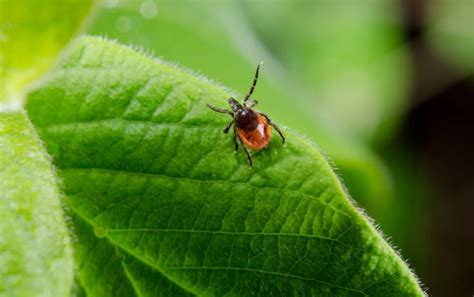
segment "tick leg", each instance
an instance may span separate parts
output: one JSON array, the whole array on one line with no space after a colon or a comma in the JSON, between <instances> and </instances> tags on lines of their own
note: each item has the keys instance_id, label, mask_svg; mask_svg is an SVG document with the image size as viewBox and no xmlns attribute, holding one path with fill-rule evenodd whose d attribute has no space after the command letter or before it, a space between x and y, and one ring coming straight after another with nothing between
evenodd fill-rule
<instances>
[{"instance_id":1,"label":"tick leg","mask_svg":"<svg viewBox=\"0 0 474 297\"><path fill-rule=\"evenodd\" d=\"M238 137L242 147L246 154L249 162L250 167L254 166L253 165L252 158L248 150L243 143L243 142L239 135Z\"/></svg>"},{"instance_id":2,"label":"tick leg","mask_svg":"<svg viewBox=\"0 0 474 297\"><path fill-rule=\"evenodd\" d=\"M213 106L209 104L207 104L208 107L214 111L221 113L226 113L232 116L233 116L233 115L232 111L227 110L218 108Z\"/></svg>"},{"instance_id":3,"label":"tick leg","mask_svg":"<svg viewBox=\"0 0 474 297\"><path fill-rule=\"evenodd\" d=\"M248 101L247 102L246 107L251 108L252 108L259 103L258 102L257 100L250 100Z\"/></svg>"},{"instance_id":4,"label":"tick leg","mask_svg":"<svg viewBox=\"0 0 474 297\"><path fill-rule=\"evenodd\" d=\"M238 148L238 144L237 139L238 135L237 137L237 132L235 128L234 129L234 141L235 147L234 152L237 152Z\"/></svg>"},{"instance_id":5,"label":"tick leg","mask_svg":"<svg viewBox=\"0 0 474 297\"><path fill-rule=\"evenodd\" d=\"M252 86L251 87L248 94L246 96L244 100L244 103L249 99L253 92L257 82L259 74L259 70L261 65L263 62L260 62L257 66L257 67L255 75Z\"/></svg>"},{"instance_id":6,"label":"tick leg","mask_svg":"<svg viewBox=\"0 0 474 297\"><path fill-rule=\"evenodd\" d=\"M278 126L273 122L272 121L266 114L260 113L259 114L266 118L267 121L269 125L273 127L279 134L282 140L283 145L285 142L285 138L282 132Z\"/></svg>"},{"instance_id":7,"label":"tick leg","mask_svg":"<svg viewBox=\"0 0 474 297\"><path fill-rule=\"evenodd\" d=\"M223 130L223 132L227 134L231 127L234 123L234 121L231 121Z\"/></svg>"}]
</instances>

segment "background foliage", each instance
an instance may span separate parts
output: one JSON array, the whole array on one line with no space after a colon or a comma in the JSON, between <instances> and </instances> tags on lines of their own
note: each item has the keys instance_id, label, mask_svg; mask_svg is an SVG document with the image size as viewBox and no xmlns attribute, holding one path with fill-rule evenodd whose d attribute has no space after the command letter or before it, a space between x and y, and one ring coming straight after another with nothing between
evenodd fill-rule
<instances>
[{"instance_id":1,"label":"background foliage","mask_svg":"<svg viewBox=\"0 0 474 297\"><path fill-rule=\"evenodd\" d=\"M82 21L89 13L92 0L72 0L62 1L50 0L40 1L20 0L16 1L6 0L0 0L0 101L8 101L13 104L21 100L22 93L27 85L46 71L55 60L59 52L71 38L78 31Z\"/></svg>"}]
</instances>

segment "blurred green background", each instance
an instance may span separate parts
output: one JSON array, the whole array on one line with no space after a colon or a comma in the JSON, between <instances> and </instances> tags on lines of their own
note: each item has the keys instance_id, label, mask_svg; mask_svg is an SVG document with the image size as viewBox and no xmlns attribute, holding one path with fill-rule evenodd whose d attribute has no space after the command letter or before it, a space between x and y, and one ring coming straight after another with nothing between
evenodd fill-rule
<instances>
[{"instance_id":1,"label":"blurred green background","mask_svg":"<svg viewBox=\"0 0 474 297\"><path fill-rule=\"evenodd\" d=\"M129 1L105 0L97 11L88 30L88 34L104 36L140 48L146 52L182 65L235 90L240 97L248 91L257 62L264 61L260 79L254 94L259 101L259 109L271 115L276 122L297 129L317 143L333 162L353 198L377 223L395 247L399 247L428 289L429 296L470 296L474 291L474 219L474 176L473 172L474 132L474 0L397 1L379 0L274 0L229 0ZM226 106L226 98L222 98L222 107Z\"/></svg>"}]
</instances>

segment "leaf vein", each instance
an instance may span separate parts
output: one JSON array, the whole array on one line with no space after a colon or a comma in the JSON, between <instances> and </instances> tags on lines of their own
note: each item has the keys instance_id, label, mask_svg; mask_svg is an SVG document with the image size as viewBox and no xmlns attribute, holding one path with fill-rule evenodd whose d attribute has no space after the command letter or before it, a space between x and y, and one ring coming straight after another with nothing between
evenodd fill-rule
<instances>
[{"instance_id":1,"label":"leaf vein","mask_svg":"<svg viewBox=\"0 0 474 297\"><path fill-rule=\"evenodd\" d=\"M341 289L348 291L354 292L360 294L364 296L369 296L365 292L352 288L346 287L336 284L321 280L303 276L291 274L286 274L277 272L251 268L241 267L211 267L207 266L195 267L187 266L189 267L166 267L165 270L215 270L217 271L221 270L225 270L244 271L271 275L283 277L288 278L286 277L307 281L311 281L319 283L324 285Z\"/></svg>"},{"instance_id":2,"label":"leaf vein","mask_svg":"<svg viewBox=\"0 0 474 297\"><path fill-rule=\"evenodd\" d=\"M234 236L271 236L286 237L284 236L292 237L309 238L309 239L313 238L322 240L326 240L338 243L347 247L351 248L355 250L366 251L360 248L351 246L346 243L334 238L311 234L284 233L255 232L234 232L218 230L198 230L194 229L190 230L184 229L170 229L148 228L135 228L133 229L107 229L107 232L115 232L119 233L134 232L164 232L187 233L215 234L229 235Z\"/></svg>"}]
</instances>

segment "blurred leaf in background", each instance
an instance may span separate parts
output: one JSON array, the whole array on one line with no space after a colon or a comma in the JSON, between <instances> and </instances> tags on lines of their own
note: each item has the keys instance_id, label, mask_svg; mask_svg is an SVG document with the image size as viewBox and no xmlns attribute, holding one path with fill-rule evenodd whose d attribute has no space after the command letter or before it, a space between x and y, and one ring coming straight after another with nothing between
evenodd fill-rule
<instances>
[{"instance_id":1,"label":"blurred leaf in background","mask_svg":"<svg viewBox=\"0 0 474 297\"><path fill-rule=\"evenodd\" d=\"M454 64L456 65L459 70L465 73L474 73L474 1L466 0L435 0L430 8L428 18L428 40L434 49Z\"/></svg>"},{"instance_id":2,"label":"blurred leaf in background","mask_svg":"<svg viewBox=\"0 0 474 297\"><path fill-rule=\"evenodd\" d=\"M78 32L84 18L89 15L93 0L41 0L0 0L0 101L19 105L20 100L26 86L34 80L38 78L49 68L56 58L59 52L73 36Z\"/></svg>"},{"instance_id":3,"label":"blurred leaf in background","mask_svg":"<svg viewBox=\"0 0 474 297\"><path fill-rule=\"evenodd\" d=\"M90 14L92 1L74 1L0 0L0 170L0 277L0 296L54 296L63 297L70 296L73 282L74 270L70 241L62 211L61 198L58 182L52 165L39 139L26 116L21 111L21 100L27 86L49 69L60 51L78 30L85 17ZM11 113L10 109L17 110Z\"/></svg>"},{"instance_id":4,"label":"blurred leaf in background","mask_svg":"<svg viewBox=\"0 0 474 297\"><path fill-rule=\"evenodd\" d=\"M260 101L260 108L272 114L273 118L284 124L288 124L311 137L334 161L352 195L370 209L385 209L391 198L391 181L385 166L366 143L375 130L387 120L393 118L403 104L403 95L406 91L405 74L405 60L399 49L399 37L394 27L395 20L391 17L384 21L388 4L370 5L361 5L359 9L344 9L343 15L337 12L345 4L334 5L327 1L314 5L307 1L295 2L311 9L298 9L289 1L270 2L269 6L262 9L260 2L242 3L238 1L146 1L105 1L90 29L90 33L115 38L126 44L137 45L157 55L199 71L231 87L241 95L246 93L251 83L255 65L263 59L264 63L255 96ZM337 42L331 49L329 37L324 31L347 18L353 22L333 28ZM369 125L361 123L355 126L353 117L364 118L363 113L372 107L376 106ZM328 98L325 103L321 92L324 84L332 86L323 91L338 99L330 104ZM337 58L322 68L316 64L330 58L331 51L339 52ZM358 85L362 80L361 88L351 83L356 90L347 85L354 76ZM320 21L323 14L330 14L340 21L334 21L327 17ZM304 40L295 43L291 35L296 35ZM269 9L270 20L263 17L265 9ZM364 30L374 25L381 25L381 29ZM358 113L349 120L344 113ZM336 51L343 43L346 50ZM271 37L279 32L280 39ZM352 38L353 31L359 35ZM322 48L313 53L313 48ZM351 51L352 46L356 48L356 52ZM227 104L222 97L222 105ZM390 68L385 70L382 64ZM343 100L349 100L346 105Z\"/></svg>"},{"instance_id":5,"label":"blurred leaf in background","mask_svg":"<svg viewBox=\"0 0 474 297\"><path fill-rule=\"evenodd\" d=\"M393 134L394 120L398 119L406 103L408 77L408 59L401 35L399 13L397 3L391 0L331 1L324 0L310 1L280 1L275 5L269 5L265 2L247 0L242 2L249 20L267 49L288 71L289 77L302 83L308 91L308 96L300 98L306 109L310 110L312 119L323 117L332 128L336 127L348 134L365 142L379 142Z\"/></svg>"}]
</instances>

